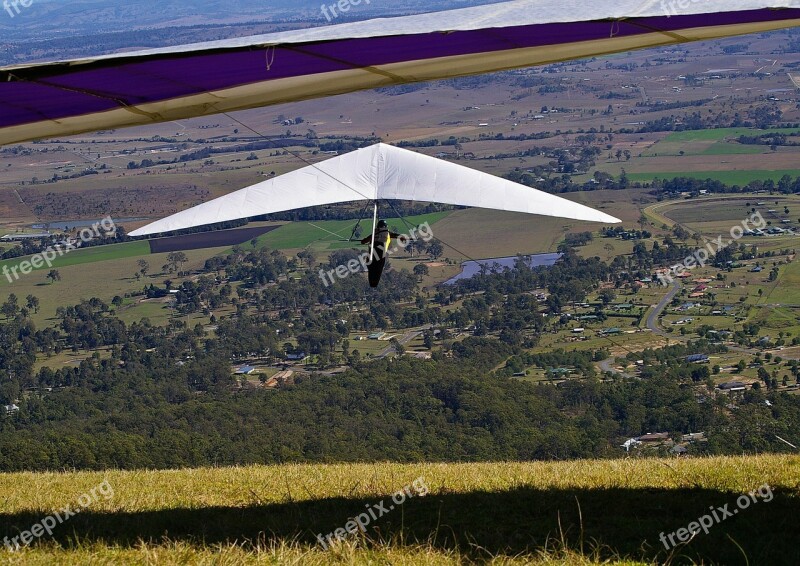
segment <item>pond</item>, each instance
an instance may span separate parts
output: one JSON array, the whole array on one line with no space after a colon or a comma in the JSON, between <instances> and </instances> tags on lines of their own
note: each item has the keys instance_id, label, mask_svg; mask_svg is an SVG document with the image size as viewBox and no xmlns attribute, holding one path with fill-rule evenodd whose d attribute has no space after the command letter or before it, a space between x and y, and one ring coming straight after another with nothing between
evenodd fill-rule
<instances>
[{"instance_id":1,"label":"pond","mask_svg":"<svg viewBox=\"0 0 800 566\"><path fill-rule=\"evenodd\" d=\"M453 284L460 280L469 279L480 273L483 266L490 271L500 271L513 268L519 256L508 256L510 257L492 258L475 261L469 261L462 263L462 272L454 277L444 282L445 285ZM537 254L529 256L528 266L532 268L535 267L549 267L553 265L560 259L562 254L556 253L547 253L545 254Z\"/></svg>"}]
</instances>

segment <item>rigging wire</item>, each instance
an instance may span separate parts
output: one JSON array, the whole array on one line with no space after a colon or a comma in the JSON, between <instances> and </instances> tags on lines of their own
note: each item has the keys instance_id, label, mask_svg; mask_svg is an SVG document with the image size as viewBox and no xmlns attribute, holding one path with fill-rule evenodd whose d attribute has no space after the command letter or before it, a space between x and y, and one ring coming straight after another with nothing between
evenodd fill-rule
<instances>
[{"instance_id":1,"label":"rigging wire","mask_svg":"<svg viewBox=\"0 0 800 566\"><path fill-rule=\"evenodd\" d=\"M308 224L314 227L327 233L337 237L337 238L342 239L342 238L341 234L336 233L326 229L313 223L309 221Z\"/></svg>"},{"instance_id":2,"label":"rigging wire","mask_svg":"<svg viewBox=\"0 0 800 566\"><path fill-rule=\"evenodd\" d=\"M353 239L360 225L360 224L364 217L364 213L365 213L370 203L368 200L365 204L364 208L363 208L358 221L354 227L350 237L348 241L353 241Z\"/></svg>"}]
</instances>

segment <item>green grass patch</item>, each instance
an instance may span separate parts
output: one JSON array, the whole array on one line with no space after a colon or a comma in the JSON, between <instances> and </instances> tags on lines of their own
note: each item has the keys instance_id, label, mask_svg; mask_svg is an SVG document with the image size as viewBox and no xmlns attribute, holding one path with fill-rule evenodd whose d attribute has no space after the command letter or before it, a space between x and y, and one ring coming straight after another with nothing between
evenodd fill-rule
<instances>
[{"instance_id":1,"label":"green grass patch","mask_svg":"<svg viewBox=\"0 0 800 566\"><path fill-rule=\"evenodd\" d=\"M148 241L136 241L117 244L107 245L75 250L56 258L52 263L52 268L57 269L69 266L88 264L112 260L150 255L150 249ZM7 266L9 270L25 261L30 260L32 256L25 256L0 262L0 270ZM0 285L7 285L8 281L6 277L0 277ZM46 265L35 271L52 269Z\"/></svg>"},{"instance_id":2,"label":"green grass patch","mask_svg":"<svg viewBox=\"0 0 800 566\"><path fill-rule=\"evenodd\" d=\"M175 314L175 310L170 308L169 304L160 300L149 300L136 303L130 306L124 307L116 313L117 318L128 324L147 318L154 324L158 324L166 321ZM182 318L186 321L186 316ZM208 317L203 317L206 321Z\"/></svg>"},{"instance_id":3,"label":"green grass patch","mask_svg":"<svg viewBox=\"0 0 800 566\"><path fill-rule=\"evenodd\" d=\"M745 145L737 143L732 143L724 141L700 141L680 143L681 142L667 142L661 141L656 144L647 152L642 154L642 157L666 157L708 155L727 155L760 154L765 153L769 151L767 147L760 145Z\"/></svg>"},{"instance_id":4,"label":"green grass patch","mask_svg":"<svg viewBox=\"0 0 800 566\"><path fill-rule=\"evenodd\" d=\"M353 242L342 242L337 240L337 234L343 239L349 238L356 223L353 219L339 221L299 222L292 222L262 236L258 240L258 245L280 250L305 248L311 246L321 251L348 248L358 244ZM406 217L405 221L413 227L426 222L432 225L449 215L449 211ZM390 227L402 233L408 232L407 224L398 218L385 218ZM361 221L362 237L365 237L371 233L372 221L371 217Z\"/></svg>"},{"instance_id":5,"label":"green grass patch","mask_svg":"<svg viewBox=\"0 0 800 566\"><path fill-rule=\"evenodd\" d=\"M800 263L796 260L791 263L780 268L780 273L777 282L777 287L771 292L765 292L759 303L794 305L800 305Z\"/></svg>"},{"instance_id":6,"label":"green grass patch","mask_svg":"<svg viewBox=\"0 0 800 566\"><path fill-rule=\"evenodd\" d=\"M792 215L792 209L797 210L798 201L781 196L777 197L771 196L764 199L765 204L761 206L757 205L757 196L749 199L719 197L715 196L710 198L701 198L679 201L660 207L659 212L670 219L680 223L701 223L706 226L706 234L712 237L720 231L728 233L733 223L741 223L752 215L751 208L756 208L767 220L779 225L775 217L768 213L768 209L778 209L780 217L784 217L783 209L788 206ZM769 241L763 238L759 238L759 243ZM713 223L721 223L717 227Z\"/></svg>"},{"instance_id":7,"label":"green grass patch","mask_svg":"<svg viewBox=\"0 0 800 566\"><path fill-rule=\"evenodd\" d=\"M786 134L795 133L800 133L800 129L792 128L780 128L765 130L750 128L720 128L716 129L696 130L678 132L674 132L668 135L663 141L668 142L678 142L683 143L687 142L700 141L722 140L727 138L738 137L744 135L757 135L771 133L782 133Z\"/></svg>"},{"instance_id":8,"label":"green grass patch","mask_svg":"<svg viewBox=\"0 0 800 566\"><path fill-rule=\"evenodd\" d=\"M759 145L745 145L737 143L717 142L704 150L698 153L698 155L729 155L752 154L759 154L764 153L769 148Z\"/></svg>"},{"instance_id":9,"label":"green grass patch","mask_svg":"<svg viewBox=\"0 0 800 566\"><path fill-rule=\"evenodd\" d=\"M628 174L629 180L637 182L649 182L656 178L663 179L671 179L677 177L686 177L704 180L709 179L722 182L728 185L736 185L743 186L754 180L764 181L768 180L779 181L785 174L794 177L800 176L800 169L794 169L792 170L743 170L721 171L650 172L632 173Z\"/></svg>"}]
</instances>

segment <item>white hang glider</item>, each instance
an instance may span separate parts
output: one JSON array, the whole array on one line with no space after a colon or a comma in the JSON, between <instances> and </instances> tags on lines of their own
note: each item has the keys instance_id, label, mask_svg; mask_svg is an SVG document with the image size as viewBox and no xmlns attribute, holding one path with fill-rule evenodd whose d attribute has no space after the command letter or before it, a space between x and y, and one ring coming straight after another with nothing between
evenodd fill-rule
<instances>
[{"instance_id":1,"label":"white hang glider","mask_svg":"<svg viewBox=\"0 0 800 566\"><path fill-rule=\"evenodd\" d=\"M378 144L351 152L248 187L168 217L131 232L131 237L171 232L194 227L308 207L355 201L397 200L439 203L559 217L593 222L620 223L617 218L563 198L453 163L385 144Z\"/></svg>"},{"instance_id":2,"label":"white hang glider","mask_svg":"<svg viewBox=\"0 0 800 566\"><path fill-rule=\"evenodd\" d=\"M619 219L575 202L485 173L442 160L385 144L381 143L342 155L248 187L152 223L129 234L135 236L158 234L301 208L356 201L370 201L374 203L372 228L374 242L378 200L395 200L439 203L558 217L594 222L619 223ZM375 253L371 243L370 257Z\"/></svg>"}]
</instances>

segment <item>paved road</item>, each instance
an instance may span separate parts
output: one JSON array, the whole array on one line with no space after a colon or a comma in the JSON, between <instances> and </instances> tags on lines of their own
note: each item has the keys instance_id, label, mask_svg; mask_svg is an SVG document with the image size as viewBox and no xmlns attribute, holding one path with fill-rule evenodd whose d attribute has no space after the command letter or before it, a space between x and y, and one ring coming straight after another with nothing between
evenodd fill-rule
<instances>
[{"instance_id":1,"label":"paved road","mask_svg":"<svg viewBox=\"0 0 800 566\"><path fill-rule=\"evenodd\" d=\"M398 338L398 342L403 345L413 340L424 333L424 331L430 329L432 325L427 325L417 329L406 332L402 337ZM374 357L377 359L382 359L395 351L393 345L389 345Z\"/></svg>"},{"instance_id":2,"label":"paved road","mask_svg":"<svg viewBox=\"0 0 800 566\"><path fill-rule=\"evenodd\" d=\"M681 291L681 285L677 281L673 281L672 287L665 297L660 301L648 316L646 322L647 328L657 335L667 338L676 338L662 329L659 323L659 317L661 314L674 298Z\"/></svg>"},{"instance_id":3,"label":"paved road","mask_svg":"<svg viewBox=\"0 0 800 566\"><path fill-rule=\"evenodd\" d=\"M602 372L608 372L618 374L626 378L634 378L635 376L619 370L614 366L614 362L616 358L612 357L602 361L598 364Z\"/></svg>"},{"instance_id":4,"label":"paved road","mask_svg":"<svg viewBox=\"0 0 800 566\"><path fill-rule=\"evenodd\" d=\"M681 290L681 285L677 282L673 282L673 286L667 295L660 301L647 318L646 325L652 332L669 340L677 340L686 342L697 337L689 335L683 336L679 334L671 334L666 332L659 324L659 316ZM726 344L729 350L747 354L755 355L759 350L745 347L733 344Z\"/></svg>"},{"instance_id":5,"label":"paved road","mask_svg":"<svg viewBox=\"0 0 800 566\"><path fill-rule=\"evenodd\" d=\"M676 337L668 333L661 328L659 324L659 316L681 290L681 285L676 281L674 281L670 290L655 307L648 316L646 322L646 326L655 334L667 338L676 339ZM632 376L617 369L614 365L614 357L601 361L599 364L601 371L615 373L627 377L632 377Z\"/></svg>"}]
</instances>

